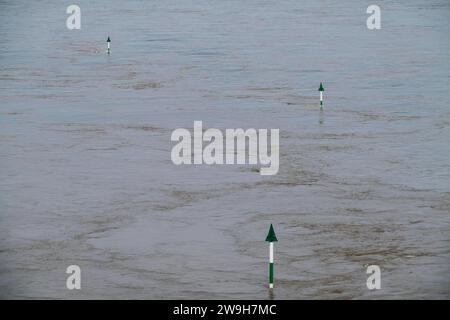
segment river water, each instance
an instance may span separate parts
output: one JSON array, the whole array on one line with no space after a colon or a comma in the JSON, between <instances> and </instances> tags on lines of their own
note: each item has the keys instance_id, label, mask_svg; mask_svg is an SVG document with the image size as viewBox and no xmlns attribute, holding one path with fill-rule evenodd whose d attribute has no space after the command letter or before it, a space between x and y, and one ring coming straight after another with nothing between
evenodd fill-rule
<instances>
[{"instance_id":1,"label":"river water","mask_svg":"<svg viewBox=\"0 0 450 320\"><path fill-rule=\"evenodd\" d=\"M450 147L450 37L450 3L445 0L380 1L382 29L368 31L366 9L373 1L292 0L288 1L94 1L80 0L81 30L66 29L66 4L59 1L0 1L0 298L20 298L233 299L373 299L450 298ZM280 172L274 176L261 176L254 165L175 166L170 159L172 131L177 128L192 129L194 120L202 120L204 128L280 128ZM264 240L271 222L279 240L275 245L275 289L272 296L267 289L268 245ZM375 264L381 267L381 290L369 291L366 286L366 267ZM66 267L75 264L81 267L81 290L66 290ZM323 112L319 112L317 87L322 80L325 87ZM112 55L105 54L107 36L111 37Z\"/></svg>"}]
</instances>

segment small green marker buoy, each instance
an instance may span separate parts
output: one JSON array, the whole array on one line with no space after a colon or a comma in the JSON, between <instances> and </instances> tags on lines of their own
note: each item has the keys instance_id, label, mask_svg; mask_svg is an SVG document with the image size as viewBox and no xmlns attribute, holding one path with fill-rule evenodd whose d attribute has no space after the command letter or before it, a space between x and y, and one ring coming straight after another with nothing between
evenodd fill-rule
<instances>
[{"instance_id":1,"label":"small green marker buoy","mask_svg":"<svg viewBox=\"0 0 450 320\"><path fill-rule=\"evenodd\" d=\"M273 290L274 276L274 261L273 242L274 242L278 241L272 225L271 223L268 234L265 241L269 241L269 288Z\"/></svg>"},{"instance_id":2,"label":"small green marker buoy","mask_svg":"<svg viewBox=\"0 0 450 320\"><path fill-rule=\"evenodd\" d=\"M320 93L320 108L323 108L323 94L324 88L322 82L321 82L318 90Z\"/></svg>"},{"instance_id":3,"label":"small green marker buoy","mask_svg":"<svg viewBox=\"0 0 450 320\"><path fill-rule=\"evenodd\" d=\"M111 41L109 36L108 35L107 44L107 54L110 54L111 53L110 44Z\"/></svg>"}]
</instances>

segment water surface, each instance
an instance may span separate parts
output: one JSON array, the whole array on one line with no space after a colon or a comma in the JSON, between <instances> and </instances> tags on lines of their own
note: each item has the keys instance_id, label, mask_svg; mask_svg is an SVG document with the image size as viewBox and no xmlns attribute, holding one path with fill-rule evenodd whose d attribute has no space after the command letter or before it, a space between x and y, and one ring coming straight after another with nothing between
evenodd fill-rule
<instances>
[{"instance_id":1,"label":"water surface","mask_svg":"<svg viewBox=\"0 0 450 320\"><path fill-rule=\"evenodd\" d=\"M2 1L0 10L0 298L193 298L267 299L267 273L268 245L264 241L269 224L273 222L279 241L275 246L275 299L348 298L449 298L450 120L450 40L450 4L446 0L382 1L382 30L370 31L366 27L368 1L116 1L78 1L82 12L82 30L66 29L66 4L54 1ZM194 120L202 120L205 128L280 128L280 174L262 177L253 166L174 166L170 159L170 133L177 128L192 128ZM366 265L378 264L382 271L382 289L374 292L366 290ZM82 290L66 290L65 268L74 263L82 269ZM319 113L317 87L322 80L325 87L325 109ZM107 36L112 39L112 55L105 54Z\"/></svg>"}]
</instances>

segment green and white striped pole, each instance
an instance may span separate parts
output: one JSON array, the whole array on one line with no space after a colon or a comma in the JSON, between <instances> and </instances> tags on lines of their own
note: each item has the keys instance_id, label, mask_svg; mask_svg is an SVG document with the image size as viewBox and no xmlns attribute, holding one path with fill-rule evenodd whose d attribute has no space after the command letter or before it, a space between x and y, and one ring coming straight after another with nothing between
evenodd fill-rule
<instances>
[{"instance_id":1,"label":"green and white striped pole","mask_svg":"<svg viewBox=\"0 0 450 320\"><path fill-rule=\"evenodd\" d=\"M273 290L274 276L274 261L273 242L274 242L278 241L272 225L271 223L268 234L265 241L269 241L269 288Z\"/></svg>"},{"instance_id":2,"label":"green and white striped pole","mask_svg":"<svg viewBox=\"0 0 450 320\"><path fill-rule=\"evenodd\" d=\"M320 93L320 107L322 110L323 106L323 92L324 90L322 82L321 82L318 90Z\"/></svg>"},{"instance_id":3,"label":"green and white striped pole","mask_svg":"<svg viewBox=\"0 0 450 320\"><path fill-rule=\"evenodd\" d=\"M110 54L111 53L110 44L111 41L109 36L108 35L107 44L107 54Z\"/></svg>"}]
</instances>

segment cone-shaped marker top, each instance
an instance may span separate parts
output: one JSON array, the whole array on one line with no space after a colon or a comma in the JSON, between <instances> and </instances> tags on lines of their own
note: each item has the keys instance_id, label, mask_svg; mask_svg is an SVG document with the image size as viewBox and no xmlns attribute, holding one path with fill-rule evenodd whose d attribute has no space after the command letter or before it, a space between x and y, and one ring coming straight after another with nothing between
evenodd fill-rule
<instances>
[{"instance_id":1,"label":"cone-shaped marker top","mask_svg":"<svg viewBox=\"0 0 450 320\"><path fill-rule=\"evenodd\" d=\"M111 42L109 35L107 41L107 42Z\"/></svg>"},{"instance_id":2,"label":"cone-shaped marker top","mask_svg":"<svg viewBox=\"0 0 450 320\"><path fill-rule=\"evenodd\" d=\"M270 228L268 234L265 241L272 242L278 241L272 225L271 223Z\"/></svg>"},{"instance_id":3,"label":"cone-shaped marker top","mask_svg":"<svg viewBox=\"0 0 450 320\"><path fill-rule=\"evenodd\" d=\"M320 86L318 90L319 91L324 91L323 85L321 81Z\"/></svg>"}]
</instances>

